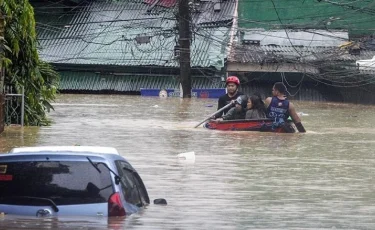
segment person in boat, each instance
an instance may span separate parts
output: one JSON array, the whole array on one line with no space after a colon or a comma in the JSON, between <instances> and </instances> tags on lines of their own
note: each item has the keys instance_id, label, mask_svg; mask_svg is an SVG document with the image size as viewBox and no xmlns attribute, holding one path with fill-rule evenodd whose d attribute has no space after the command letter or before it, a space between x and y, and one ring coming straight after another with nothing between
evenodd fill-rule
<instances>
[{"instance_id":1,"label":"person in boat","mask_svg":"<svg viewBox=\"0 0 375 230\"><path fill-rule=\"evenodd\" d=\"M256 93L250 97L247 104L247 109L248 109L246 113L245 119L261 119L266 118L266 108L264 103L261 98L260 94Z\"/></svg>"},{"instance_id":2,"label":"person in boat","mask_svg":"<svg viewBox=\"0 0 375 230\"><path fill-rule=\"evenodd\" d=\"M247 109L248 97L245 95L241 95L236 99L235 103L235 107L229 109L229 111L220 118L218 119L227 120L240 120L245 119Z\"/></svg>"},{"instance_id":3,"label":"person in boat","mask_svg":"<svg viewBox=\"0 0 375 230\"><path fill-rule=\"evenodd\" d=\"M301 120L296 111L294 106L286 97L287 90L285 85L281 82L278 82L273 85L272 92L273 97L268 97L265 101L266 109L267 107L266 113L267 117L275 120L273 126L274 128L286 126L288 117L290 116L299 132L307 132L301 122Z\"/></svg>"},{"instance_id":4,"label":"person in boat","mask_svg":"<svg viewBox=\"0 0 375 230\"><path fill-rule=\"evenodd\" d=\"M235 76L231 76L226 79L226 85L227 93L219 98L218 102L218 106L217 110L219 110L228 104L235 100L240 96L244 94L238 91L238 89L240 84L240 80ZM231 108L227 108L229 109L225 109L223 112L219 113L212 117L214 119L219 118L228 113Z\"/></svg>"}]
</instances>

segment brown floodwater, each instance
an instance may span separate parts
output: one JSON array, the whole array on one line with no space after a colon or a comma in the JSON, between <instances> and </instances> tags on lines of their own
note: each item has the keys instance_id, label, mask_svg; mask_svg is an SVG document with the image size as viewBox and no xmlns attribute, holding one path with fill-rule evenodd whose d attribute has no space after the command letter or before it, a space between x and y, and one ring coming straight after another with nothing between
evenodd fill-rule
<instances>
[{"instance_id":1,"label":"brown floodwater","mask_svg":"<svg viewBox=\"0 0 375 230\"><path fill-rule=\"evenodd\" d=\"M303 112L302 121L308 132L304 134L282 134L251 132L234 132L216 131L193 127L216 109L216 99L202 99L157 98L133 96L85 95L60 95L54 104L56 110L49 114L53 125L46 127L8 127L0 137L0 152L7 152L13 147L47 145L95 145L116 147L139 172L147 188L151 199L163 197L169 202L167 206L151 205L139 213L129 217L109 219L105 218L70 217L54 219L40 219L35 217L0 216L0 229L325 229L375 229L375 179L374 175L375 161L375 106L315 102L295 102L298 112ZM195 162L178 161L177 154L195 151Z\"/></svg>"}]
</instances>

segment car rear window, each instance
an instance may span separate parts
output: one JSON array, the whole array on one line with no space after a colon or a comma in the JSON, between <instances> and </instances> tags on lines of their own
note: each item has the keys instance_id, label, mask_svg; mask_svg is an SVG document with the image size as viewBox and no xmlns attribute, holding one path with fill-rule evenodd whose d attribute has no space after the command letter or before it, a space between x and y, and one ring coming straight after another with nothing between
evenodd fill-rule
<instances>
[{"instance_id":1,"label":"car rear window","mask_svg":"<svg viewBox=\"0 0 375 230\"><path fill-rule=\"evenodd\" d=\"M97 166L101 173L89 162L57 161L43 161L35 162L22 162L0 163L0 203L5 204L15 204L15 202L20 205L37 205L39 199L32 199L32 198L43 198L52 200L57 205L85 204L92 203L100 203L107 202L110 196L113 192L113 186L109 170L100 164ZM31 198L31 199L21 199L22 198ZM46 204L41 202L40 205Z\"/></svg>"}]
</instances>

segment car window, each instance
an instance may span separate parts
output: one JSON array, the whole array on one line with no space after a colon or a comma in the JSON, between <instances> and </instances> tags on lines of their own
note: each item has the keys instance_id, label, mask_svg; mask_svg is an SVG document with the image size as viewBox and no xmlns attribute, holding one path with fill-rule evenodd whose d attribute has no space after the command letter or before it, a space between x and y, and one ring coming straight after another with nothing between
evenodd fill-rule
<instances>
[{"instance_id":1,"label":"car window","mask_svg":"<svg viewBox=\"0 0 375 230\"><path fill-rule=\"evenodd\" d=\"M110 173L103 165L98 165L100 173L88 162L58 161L51 162L45 161L38 162L35 161L31 162L18 162L0 163L0 168L4 169L0 171L0 203L6 203L17 199L7 199L10 197L37 197L50 199L58 205L82 204L89 203L100 203L107 202L110 196L114 191L111 178Z\"/></svg>"},{"instance_id":2,"label":"car window","mask_svg":"<svg viewBox=\"0 0 375 230\"><path fill-rule=\"evenodd\" d=\"M143 203L145 204L149 204L150 203L149 199L148 194L142 181L139 175L135 171L135 179L137 184L138 190L139 188L141 198Z\"/></svg>"},{"instance_id":3,"label":"car window","mask_svg":"<svg viewBox=\"0 0 375 230\"><path fill-rule=\"evenodd\" d=\"M147 193L144 189L143 183L140 183L138 177L139 177L135 172L134 175L131 171L123 169L126 168L131 169L130 165L127 163L123 161L117 161L116 163L121 179L121 184L124 196L127 202L139 206L146 203L149 203Z\"/></svg>"}]
</instances>

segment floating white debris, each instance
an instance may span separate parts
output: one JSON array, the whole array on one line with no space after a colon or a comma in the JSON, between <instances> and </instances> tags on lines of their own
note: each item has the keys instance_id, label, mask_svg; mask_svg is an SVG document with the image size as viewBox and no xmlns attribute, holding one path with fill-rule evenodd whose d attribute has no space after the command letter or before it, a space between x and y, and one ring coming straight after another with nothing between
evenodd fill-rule
<instances>
[{"instance_id":1,"label":"floating white debris","mask_svg":"<svg viewBox=\"0 0 375 230\"><path fill-rule=\"evenodd\" d=\"M356 66L361 70L374 70L375 68L375 57L374 55L372 59L362 60L357 60L356 62Z\"/></svg>"},{"instance_id":2,"label":"floating white debris","mask_svg":"<svg viewBox=\"0 0 375 230\"><path fill-rule=\"evenodd\" d=\"M296 114L298 114L298 116L308 116L310 115L302 112L300 112Z\"/></svg>"},{"instance_id":3,"label":"floating white debris","mask_svg":"<svg viewBox=\"0 0 375 230\"><path fill-rule=\"evenodd\" d=\"M150 107L157 108L160 106L156 105L155 105Z\"/></svg>"},{"instance_id":4,"label":"floating white debris","mask_svg":"<svg viewBox=\"0 0 375 230\"><path fill-rule=\"evenodd\" d=\"M181 161L185 161L189 163L194 163L195 161L195 152L184 152L186 153L181 153L177 155L178 160Z\"/></svg>"}]
</instances>

